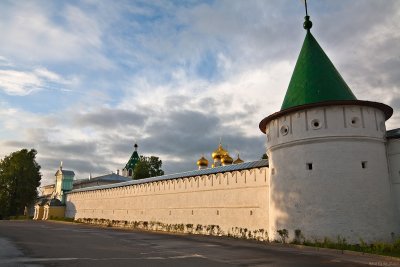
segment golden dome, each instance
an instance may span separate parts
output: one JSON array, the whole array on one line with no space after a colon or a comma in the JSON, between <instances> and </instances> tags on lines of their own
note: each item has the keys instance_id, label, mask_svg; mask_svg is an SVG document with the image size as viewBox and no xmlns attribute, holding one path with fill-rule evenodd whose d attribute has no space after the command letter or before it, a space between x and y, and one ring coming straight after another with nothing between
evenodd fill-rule
<instances>
[{"instance_id":1,"label":"golden dome","mask_svg":"<svg viewBox=\"0 0 400 267\"><path fill-rule=\"evenodd\" d=\"M208 166L208 160L203 156L197 161L197 165L200 166Z\"/></svg>"},{"instance_id":2,"label":"golden dome","mask_svg":"<svg viewBox=\"0 0 400 267\"><path fill-rule=\"evenodd\" d=\"M232 163L236 164L239 164L245 162L239 157L239 153L237 156L237 159Z\"/></svg>"},{"instance_id":3,"label":"golden dome","mask_svg":"<svg viewBox=\"0 0 400 267\"><path fill-rule=\"evenodd\" d=\"M226 154L221 160L222 164L227 165L229 165L233 163L233 159L228 155L230 154Z\"/></svg>"},{"instance_id":4,"label":"golden dome","mask_svg":"<svg viewBox=\"0 0 400 267\"><path fill-rule=\"evenodd\" d=\"M229 153L227 151L223 149L221 142L218 147L219 148L215 150L212 154L212 158L215 159L221 159Z\"/></svg>"}]
</instances>

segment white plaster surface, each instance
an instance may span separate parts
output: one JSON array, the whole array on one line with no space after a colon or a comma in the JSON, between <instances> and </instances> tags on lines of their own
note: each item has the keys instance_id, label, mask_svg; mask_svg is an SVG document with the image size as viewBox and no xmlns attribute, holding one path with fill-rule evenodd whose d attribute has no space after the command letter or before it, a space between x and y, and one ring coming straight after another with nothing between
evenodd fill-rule
<instances>
[{"instance_id":1,"label":"white plaster surface","mask_svg":"<svg viewBox=\"0 0 400 267\"><path fill-rule=\"evenodd\" d=\"M235 227L244 228L251 230L268 229L269 174L268 167L259 169L254 169L215 174L206 176L182 178L109 189L71 193L67 194L66 211L66 217L83 218L94 218L116 220L159 222L170 224L217 225L227 234Z\"/></svg>"}]
</instances>

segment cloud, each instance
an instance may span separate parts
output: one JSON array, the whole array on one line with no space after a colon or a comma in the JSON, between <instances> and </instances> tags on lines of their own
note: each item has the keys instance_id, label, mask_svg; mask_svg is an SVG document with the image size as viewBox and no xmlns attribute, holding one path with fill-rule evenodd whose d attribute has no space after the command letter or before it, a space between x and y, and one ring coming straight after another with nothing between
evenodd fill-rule
<instances>
[{"instance_id":1,"label":"cloud","mask_svg":"<svg viewBox=\"0 0 400 267\"><path fill-rule=\"evenodd\" d=\"M6 69L0 70L0 89L4 92L9 95L25 96L41 90L60 90L60 86L65 85L71 85L77 82L76 78L69 80L63 78L59 75L44 68L37 68L30 71L25 71L10 69Z\"/></svg>"},{"instance_id":2,"label":"cloud","mask_svg":"<svg viewBox=\"0 0 400 267\"><path fill-rule=\"evenodd\" d=\"M101 109L91 112L81 114L75 118L75 122L78 126L87 127L97 127L102 129L111 130L117 127L123 127L127 128L134 127L139 127L143 125L145 121L146 117L145 115L140 113L137 111L133 111L118 109L101 108Z\"/></svg>"},{"instance_id":3,"label":"cloud","mask_svg":"<svg viewBox=\"0 0 400 267\"><path fill-rule=\"evenodd\" d=\"M277 2L259 1L244 2L236 1L140 2L120 1L114 3L86 0L78 3L51 2L44 5L40 2L0 4L0 30L3 34L0 43L0 152L7 153L23 147L36 147L46 181L52 182L60 160L64 161L65 168L74 170L79 178L106 173L123 167L132 153L134 141L139 143L139 154L159 156L163 161L166 173L196 169L195 163L202 153L210 160L210 154L217 146L220 138L233 157L238 151L244 160L257 160L264 152L265 137L257 127L261 119L280 109L305 33L302 27L304 10L301 4L290 0ZM400 3L388 0L384 5L377 1L327 2L313 2L309 9L314 26L311 31L359 99L378 100L392 105L396 112L388 122L388 128L397 128L400 122L399 107L399 27Z\"/></svg>"},{"instance_id":4,"label":"cloud","mask_svg":"<svg viewBox=\"0 0 400 267\"><path fill-rule=\"evenodd\" d=\"M2 38L0 41L0 54L6 54L11 58L26 62L39 61L43 63L60 62L77 62L86 58L86 65L92 68L103 68L107 69L112 68L112 63L101 53L102 45L102 31L99 27L96 17L76 6L60 3L48 3L48 5L38 4L34 2L21 4L23 3L13 3L3 4L0 13L0 30L2 33Z\"/></svg>"},{"instance_id":5,"label":"cloud","mask_svg":"<svg viewBox=\"0 0 400 267\"><path fill-rule=\"evenodd\" d=\"M43 84L42 80L36 75L32 73L27 73L18 71L10 70L0 70L0 88L6 93L12 95L27 95L39 89Z\"/></svg>"},{"instance_id":6,"label":"cloud","mask_svg":"<svg viewBox=\"0 0 400 267\"><path fill-rule=\"evenodd\" d=\"M312 31L325 51L339 71L358 99L369 100L378 99L384 103L390 103L392 95L396 95L396 91L399 87L400 78L400 58L397 51L400 51L400 34L398 30L400 23L398 19L400 15L400 3L397 1L386 1L385 4L375 1L353 1L350 3L343 3L339 2L334 12L330 12L324 11L320 16L317 12L314 16L314 26ZM371 21L370 18L378 14L384 14L380 20ZM322 4L318 9L324 8Z\"/></svg>"}]
</instances>

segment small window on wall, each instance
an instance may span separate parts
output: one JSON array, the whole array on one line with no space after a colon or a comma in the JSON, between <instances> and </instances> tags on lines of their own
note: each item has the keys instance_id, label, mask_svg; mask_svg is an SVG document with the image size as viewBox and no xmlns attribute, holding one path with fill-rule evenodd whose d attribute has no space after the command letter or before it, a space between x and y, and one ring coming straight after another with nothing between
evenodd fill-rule
<instances>
[{"instance_id":1,"label":"small window on wall","mask_svg":"<svg viewBox=\"0 0 400 267\"><path fill-rule=\"evenodd\" d=\"M367 168L367 161L362 161L361 164L362 168L365 169Z\"/></svg>"},{"instance_id":2,"label":"small window on wall","mask_svg":"<svg viewBox=\"0 0 400 267\"><path fill-rule=\"evenodd\" d=\"M306 169L308 170L312 170L313 168L313 164L311 163L306 163Z\"/></svg>"},{"instance_id":3,"label":"small window on wall","mask_svg":"<svg viewBox=\"0 0 400 267\"><path fill-rule=\"evenodd\" d=\"M358 127L360 124L360 119L357 117L353 117L350 122L351 126L356 127Z\"/></svg>"},{"instance_id":4,"label":"small window on wall","mask_svg":"<svg viewBox=\"0 0 400 267\"><path fill-rule=\"evenodd\" d=\"M217 215L219 215L219 210L217 210Z\"/></svg>"},{"instance_id":5,"label":"small window on wall","mask_svg":"<svg viewBox=\"0 0 400 267\"><path fill-rule=\"evenodd\" d=\"M311 121L311 128L315 130L320 129L321 127L321 122L317 119L315 119Z\"/></svg>"},{"instance_id":6,"label":"small window on wall","mask_svg":"<svg viewBox=\"0 0 400 267\"><path fill-rule=\"evenodd\" d=\"M288 134L289 132L289 126L285 125L283 125L280 130L281 134L284 136Z\"/></svg>"},{"instance_id":7,"label":"small window on wall","mask_svg":"<svg viewBox=\"0 0 400 267\"><path fill-rule=\"evenodd\" d=\"M274 175L275 173L275 168L272 168L271 171L271 175Z\"/></svg>"}]
</instances>

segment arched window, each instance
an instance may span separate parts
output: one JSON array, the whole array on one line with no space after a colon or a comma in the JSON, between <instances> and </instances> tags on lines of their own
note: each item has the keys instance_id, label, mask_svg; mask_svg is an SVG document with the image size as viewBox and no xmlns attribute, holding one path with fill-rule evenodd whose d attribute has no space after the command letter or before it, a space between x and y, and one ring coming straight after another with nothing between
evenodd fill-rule
<instances>
[{"instance_id":1,"label":"arched window","mask_svg":"<svg viewBox=\"0 0 400 267\"><path fill-rule=\"evenodd\" d=\"M133 172L132 168L131 170L130 168L128 171L128 176L132 176Z\"/></svg>"}]
</instances>

